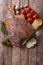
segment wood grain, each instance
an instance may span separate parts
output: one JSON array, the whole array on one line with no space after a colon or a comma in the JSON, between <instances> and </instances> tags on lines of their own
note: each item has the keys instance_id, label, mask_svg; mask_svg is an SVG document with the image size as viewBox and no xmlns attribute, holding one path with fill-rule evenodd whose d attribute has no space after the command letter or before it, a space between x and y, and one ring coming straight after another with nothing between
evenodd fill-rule
<instances>
[{"instance_id":1,"label":"wood grain","mask_svg":"<svg viewBox=\"0 0 43 65\"><path fill-rule=\"evenodd\" d=\"M3 56L0 57L3 57L3 62L2 60L3 64L4 65L11 65L11 48L4 46L3 47ZM1 4L2 12L1 10L2 15L1 13L2 17L2 18L0 19L4 21L6 17L7 9L8 6L7 6L10 0L8 1L9 0L5 1L7 0L2 0L2 2L0 1L2 5ZM0 35L2 36L2 34ZM3 38L4 37L2 37L2 38ZM0 65L1 65L1 64L0 63Z\"/></svg>"},{"instance_id":2,"label":"wood grain","mask_svg":"<svg viewBox=\"0 0 43 65\"><path fill-rule=\"evenodd\" d=\"M12 47L14 48L6 47L8 46L3 46L1 43L2 37L3 39L3 35L0 31L0 65L43 65L43 40L42 42L43 38L43 28L39 30L41 31L41 32L39 36L38 37L38 41L39 39L38 45L30 49L28 49L25 47L21 48L14 46ZM38 1L34 0L0 0L0 20L4 21L7 16L8 12L7 14L8 8L8 4L12 3L18 6L23 5L24 7L24 5L29 3L30 7L34 9L39 15L42 19L43 21L43 0L36 0Z\"/></svg>"},{"instance_id":3,"label":"wood grain","mask_svg":"<svg viewBox=\"0 0 43 65\"><path fill-rule=\"evenodd\" d=\"M20 64L23 65L29 65L29 61L28 63L29 59L29 51L26 47L22 47L24 48L21 48L20 57Z\"/></svg>"},{"instance_id":4,"label":"wood grain","mask_svg":"<svg viewBox=\"0 0 43 65\"><path fill-rule=\"evenodd\" d=\"M3 46L1 42L2 42L2 38L4 37L0 29L0 65L3 65ZM3 0L0 0L0 22L3 21L3 2L4 4Z\"/></svg>"},{"instance_id":5,"label":"wood grain","mask_svg":"<svg viewBox=\"0 0 43 65\"><path fill-rule=\"evenodd\" d=\"M29 65L28 60L29 62L29 56L28 58L29 54L29 50L25 47L23 48L21 48L20 51L20 64L23 65ZM25 6L23 5L28 4L28 0L21 0L20 2L21 4L19 5Z\"/></svg>"},{"instance_id":6,"label":"wood grain","mask_svg":"<svg viewBox=\"0 0 43 65\"><path fill-rule=\"evenodd\" d=\"M0 42L0 65L3 65L3 46Z\"/></svg>"},{"instance_id":7,"label":"wood grain","mask_svg":"<svg viewBox=\"0 0 43 65\"><path fill-rule=\"evenodd\" d=\"M3 51L3 64L6 65L11 65L12 64L11 60L12 60L11 56L12 58L11 48L6 46L4 46L3 49L4 53Z\"/></svg>"},{"instance_id":8,"label":"wood grain","mask_svg":"<svg viewBox=\"0 0 43 65\"><path fill-rule=\"evenodd\" d=\"M29 65L36 65L36 47L29 49ZM33 0L29 0L29 6L34 9L35 8L37 7L35 7L36 5L33 7L33 3L34 1ZM34 2L34 4L35 4L35 3Z\"/></svg>"},{"instance_id":9,"label":"wood grain","mask_svg":"<svg viewBox=\"0 0 43 65\"><path fill-rule=\"evenodd\" d=\"M43 65L43 60L42 62L43 58L42 59L43 56L43 49L42 51L43 47L43 43L42 45L43 41L42 42L43 37L42 39L43 36L42 32L40 36L39 34L38 40L39 39L41 40L39 41L37 46L29 50L29 65ZM36 0L38 1L34 0L29 0L29 4L31 7L32 8L39 14L40 18L42 18L43 21L43 11L42 13L43 9L43 4L42 3L43 1L41 0ZM42 30L43 30L43 29L42 28Z\"/></svg>"},{"instance_id":10,"label":"wood grain","mask_svg":"<svg viewBox=\"0 0 43 65\"><path fill-rule=\"evenodd\" d=\"M3 65L3 46L1 42L2 42L2 40L4 37L0 29L0 65Z\"/></svg>"},{"instance_id":11,"label":"wood grain","mask_svg":"<svg viewBox=\"0 0 43 65\"><path fill-rule=\"evenodd\" d=\"M12 65L19 65L20 61L20 48L16 46L13 46L12 51Z\"/></svg>"},{"instance_id":12,"label":"wood grain","mask_svg":"<svg viewBox=\"0 0 43 65\"><path fill-rule=\"evenodd\" d=\"M19 65L20 61L19 57L20 59L20 48L14 45L12 49L12 65ZM17 0L12 0L12 3L15 5L19 6L19 0L15 1Z\"/></svg>"},{"instance_id":13,"label":"wood grain","mask_svg":"<svg viewBox=\"0 0 43 65\"><path fill-rule=\"evenodd\" d=\"M36 65L36 47L29 49L29 62L28 60L29 64L30 65Z\"/></svg>"},{"instance_id":14,"label":"wood grain","mask_svg":"<svg viewBox=\"0 0 43 65\"><path fill-rule=\"evenodd\" d=\"M39 32L38 39L38 43L36 53L37 57L36 58L36 64L39 65L43 65L43 40L42 42L43 38L43 28L41 28L41 29L36 32L36 33Z\"/></svg>"}]
</instances>

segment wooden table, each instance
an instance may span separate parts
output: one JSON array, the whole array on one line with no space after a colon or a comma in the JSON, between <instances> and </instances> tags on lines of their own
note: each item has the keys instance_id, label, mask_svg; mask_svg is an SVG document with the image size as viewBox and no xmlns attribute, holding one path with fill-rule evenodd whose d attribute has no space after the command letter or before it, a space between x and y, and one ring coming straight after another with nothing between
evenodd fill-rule
<instances>
[{"instance_id":1,"label":"wooden table","mask_svg":"<svg viewBox=\"0 0 43 65\"><path fill-rule=\"evenodd\" d=\"M12 48L5 46L4 47L1 43L1 40L3 36L1 32L0 33L0 65L43 65L43 28L39 30L41 31L41 32L39 36L38 37L39 41L37 45L34 47L30 49L28 49L25 47L21 48L14 46ZM8 7L7 7L9 3L12 3L20 6L21 5L25 6L23 5L28 4L32 7L30 8L32 8L37 12L42 19L43 21L43 0L0 0L0 20L4 21L5 20L8 9Z\"/></svg>"}]
</instances>

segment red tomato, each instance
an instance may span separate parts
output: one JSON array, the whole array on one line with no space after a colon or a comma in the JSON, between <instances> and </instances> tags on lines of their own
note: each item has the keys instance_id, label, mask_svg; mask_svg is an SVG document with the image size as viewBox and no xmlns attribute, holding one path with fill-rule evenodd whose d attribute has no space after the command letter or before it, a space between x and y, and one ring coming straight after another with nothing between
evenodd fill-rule
<instances>
[{"instance_id":1,"label":"red tomato","mask_svg":"<svg viewBox=\"0 0 43 65\"><path fill-rule=\"evenodd\" d=\"M33 18L28 18L28 22L32 23L33 22Z\"/></svg>"},{"instance_id":2,"label":"red tomato","mask_svg":"<svg viewBox=\"0 0 43 65\"><path fill-rule=\"evenodd\" d=\"M22 10L21 12L24 16L26 14L25 10Z\"/></svg>"},{"instance_id":3,"label":"red tomato","mask_svg":"<svg viewBox=\"0 0 43 65\"><path fill-rule=\"evenodd\" d=\"M30 7L26 7L28 8L25 8L26 13L30 12Z\"/></svg>"},{"instance_id":4,"label":"red tomato","mask_svg":"<svg viewBox=\"0 0 43 65\"><path fill-rule=\"evenodd\" d=\"M38 18L38 14L34 14L33 17L33 19L37 19Z\"/></svg>"},{"instance_id":5,"label":"red tomato","mask_svg":"<svg viewBox=\"0 0 43 65\"><path fill-rule=\"evenodd\" d=\"M31 14L29 12L26 16L26 18L32 17L31 16Z\"/></svg>"},{"instance_id":6,"label":"red tomato","mask_svg":"<svg viewBox=\"0 0 43 65\"><path fill-rule=\"evenodd\" d=\"M31 15L34 15L35 13L34 9L33 11L32 9L30 12Z\"/></svg>"}]
</instances>

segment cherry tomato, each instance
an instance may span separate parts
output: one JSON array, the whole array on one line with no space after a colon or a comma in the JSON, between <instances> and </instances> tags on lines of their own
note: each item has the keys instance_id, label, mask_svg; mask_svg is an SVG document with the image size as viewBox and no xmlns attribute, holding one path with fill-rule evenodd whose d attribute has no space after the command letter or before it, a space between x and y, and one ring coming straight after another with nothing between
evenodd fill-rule
<instances>
[{"instance_id":1,"label":"cherry tomato","mask_svg":"<svg viewBox=\"0 0 43 65\"><path fill-rule=\"evenodd\" d=\"M37 19L38 18L38 14L34 14L33 17L33 19Z\"/></svg>"},{"instance_id":2,"label":"cherry tomato","mask_svg":"<svg viewBox=\"0 0 43 65\"><path fill-rule=\"evenodd\" d=\"M24 15L26 14L26 13L24 9L20 12Z\"/></svg>"},{"instance_id":3,"label":"cherry tomato","mask_svg":"<svg viewBox=\"0 0 43 65\"><path fill-rule=\"evenodd\" d=\"M30 12L30 7L26 7L28 8L25 8L26 13Z\"/></svg>"},{"instance_id":4,"label":"cherry tomato","mask_svg":"<svg viewBox=\"0 0 43 65\"><path fill-rule=\"evenodd\" d=\"M34 9L33 11L32 9L30 12L31 15L34 15L35 13Z\"/></svg>"},{"instance_id":5,"label":"cherry tomato","mask_svg":"<svg viewBox=\"0 0 43 65\"><path fill-rule=\"evenodd\" d=\"M28 22L32 23L33 22L33 18L28 18Z\"/></svg>"},{"instance_id":6,"label":"cherry tomato","mask_svg":"<svg viewBox=\"0 0 43 65\"><path fill-rule=\"evenodd\" d=\"M26 16L26 18L32 17L31 16L31 14L29 12Z\"/></svg>"}]
</instances>

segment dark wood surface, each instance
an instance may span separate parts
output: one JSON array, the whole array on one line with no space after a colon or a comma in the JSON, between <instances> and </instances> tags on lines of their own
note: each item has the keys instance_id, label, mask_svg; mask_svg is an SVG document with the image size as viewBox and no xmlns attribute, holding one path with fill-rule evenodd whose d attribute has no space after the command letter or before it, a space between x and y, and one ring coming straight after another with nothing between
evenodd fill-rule
<instances>
[{"instance_id":1,"label":"dark wood surface","mask_svg":"<svg viewBox=\"0 0 43 65\"><path fill-rule=\"evenodd\" d=\"M0 31L0 65L43 65L43 28L42 28L35 33L37 33L38 31L39 35L37 36L38 42L38 44L34 47L30 49L28 49L24 46L23 48L18 48L20 47L13 46L13 48L12 48L5 46L2 45L1 41L3 37L2 33ZM0 20L4 21L7 15L8 7L7 7L9 3L12 3L18 5L23 5L24 6L26 4L30 4L28 5L32 7L30 8L33 8L39 15L42 19L43 21L43 0L0 0Z\"/></svg>"}]
</instances>

